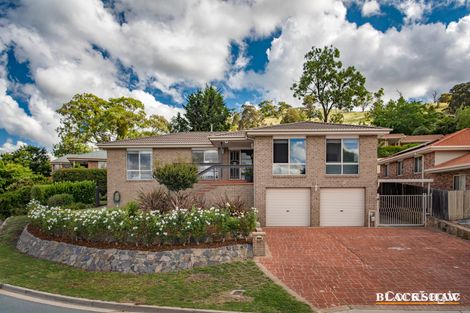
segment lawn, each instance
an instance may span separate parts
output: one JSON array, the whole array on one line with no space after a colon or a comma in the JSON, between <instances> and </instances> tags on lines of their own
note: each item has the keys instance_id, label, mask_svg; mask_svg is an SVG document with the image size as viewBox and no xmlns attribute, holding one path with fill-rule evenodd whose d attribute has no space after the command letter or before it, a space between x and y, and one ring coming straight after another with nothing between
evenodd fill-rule
<instances>
[{"instance_id":1,"label":"lawn","mask_svg":"<svg viewBox=\"0 0 470 313\"><path fill-rule=\"evenodd\" d=\"M296 300L262 273L252 261L234 263L195 269L172 273L164 273L145 275L134 275L130 274L89 272L59 264L26 256L16 251L14 247L18 236L28 221L26 217L14 217L9 220L0 234L0 282L43 291L78 297L101 300L167 306L258 312L311 312L309 306ZM230 295L230 291L240 289L246 290L244 299L234 300Z\"/></svg>"}]
</instances>

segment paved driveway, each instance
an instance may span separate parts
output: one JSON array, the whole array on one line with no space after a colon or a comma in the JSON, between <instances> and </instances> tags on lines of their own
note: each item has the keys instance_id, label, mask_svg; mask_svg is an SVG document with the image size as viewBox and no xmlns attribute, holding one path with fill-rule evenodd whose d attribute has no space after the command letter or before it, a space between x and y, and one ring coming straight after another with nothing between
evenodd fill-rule
<instances>
[{"instance_id":1,"label":"paved driveway","mask_svg":"<svg viewBox=\"0 0 470 313\"><path fill-rule=\"evenodd\" d=\"M421 228L265 228L271 257L264 257L259 261L285 284L318 308L325 308L344 305L361 305L374 304L377 292L417 292L421 291L434 292L460 292L464 305L470 305L470 242L439 232Z\"/></svg>"}]
</instances>

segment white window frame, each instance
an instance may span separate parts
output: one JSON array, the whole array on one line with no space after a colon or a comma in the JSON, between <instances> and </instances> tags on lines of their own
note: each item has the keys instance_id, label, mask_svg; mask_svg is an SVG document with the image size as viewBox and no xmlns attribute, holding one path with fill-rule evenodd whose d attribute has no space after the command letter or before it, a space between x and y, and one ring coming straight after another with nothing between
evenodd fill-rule
<instances>
[{"instance_id":1,"label":"white window frame","mask_svg":"<svg viewBox=\"0 0 470 313\"><path fill-rule=\"evenodd\" d=\"M360 139L356 137L343 137L339 138L331 137L327 137L325 141L325 174L334 176L337 175L359 175L360 171L359 165L360 163ZM358 146L358 159L357 163L349 162L343 162L344 142L344 140L354 140L352 139L357 140ZM327 158L328 140L341 140L341 162L327 162L326 160ZM343 171L343 165L357 165L358 167L358 172L353 174L348 174L350 173L344 174ZM327 165L340 165L341 169L341 173L332 174L326 173L327 169Z\"/></svg>"},{"instance_id":2,"label":"white window frame","mask_svg":"<svg viewBox=\"0 0 470 313\"><path fill-rule=\"evenodd\" d=\"M418 157L414 157L413 170L415 174L423 173L422 172L423 168L423 164L424 160L423 156L416 156ZM416 164L416 160L418 159L422 160L420 161L420 165L418 170L417 172Z\"/></svg>"},{"instance_id":3,"label":"white window frame","mask_svg":"<svg viewBox=\"0 0 470 313\"><path fill-rule=\"evenodd\" d=\"M273 137L272 144L272 174L276 176L293 176L291 175L297 176L295 175L305 176L307 172L307 141L305 137ZM292 140L304 140L305 154L305 163L290 163L290 147L291 143L289 142ZM288 155L287 157L289 162L287 163L274 163L274 146L275 140L287 140L288 142L288 147L287 151ZM301 166L303 165L305 169L305 173L303 174L299 174L291 173L291 166ZM287 166L288 168L288 173L274 173L275 164L276 165Z\"/></svg>"},{"instance_id":4,"label":"white window frame","mask_svg":"<svg viewBox=\"0 0 470 313\"><path fill-rule=\"evenodd\" d=\"M453 190L466 190L466 175L464 174L460 174L458 175L454 175L453 178ZM458 178L459 178L459 187L458 189L456 188L455 183L455 179ZM462 177L463 179L463 186L460 186L460 183L462 183L460 180ZM461 187L463 187L464 188L459 188Z\"/></svg>"},{"instance_id":5,"label":"white window frame","mask_svg":"<svg viewBox=\"0 0 470 313\"><path fill-rule=\"evenodd\" d=\"M403 176L404 172L404 167L403 160L399 160L401 161L397 161L397 176Z\"/></svg>"},{"instance_id":6,"label":"white window frame","mask_svg":"<svg viewBox=\"0 0 470 313\"><path fill-rule=\"evenodd\" d=\"M152 150L142 149L138 149L140 150L127 150L126 153L126 179L130 181L148 180L152 180L152 178L141 178L141 173L143 170L141 170L140 159L140 154L149 154L150 156L150 171L153 172L153 154ZM139 170L129 170L128 167L128 154L130 153L138 153ZM129 176L129 172L138 172L139 174L140 175L136 178L130 178ZM144 170L146 171L148 171L149 170Z\"/></svg>"}]
</instances>

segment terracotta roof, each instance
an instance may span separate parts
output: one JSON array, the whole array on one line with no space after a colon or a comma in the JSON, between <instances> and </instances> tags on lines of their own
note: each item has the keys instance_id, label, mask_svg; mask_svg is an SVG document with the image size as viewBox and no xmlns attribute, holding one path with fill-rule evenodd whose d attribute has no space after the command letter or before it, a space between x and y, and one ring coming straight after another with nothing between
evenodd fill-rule
<instances>
[{"instance_id":1,"label":"terracotta roof","mask_svg":"<svg viewBox=\"0 0 470 313\"><path fill-rule=\"evenodd\" d=\"M398 139L406 137L406 135L401 133L393 133L389 134L385 134L380 137L380 139Z\"/></svg>"},{"instance_id":2,"label":"terracotta roof","mask_svg":"<svg viewBox=\"0 0 470 313\"><path fill-rule=\"evenodd\" d=\"M337 131L346 130L380 130L389 131L390 129L386 128L364 125L342 124L328 123L308 121L303 121L301 122L289 123L253 128L247 131L256 131L271 130L275 131L280 130L317 130L332 131L339 130Z\"/></svg>"},{"instance_id":3,"label":"terracotta roof","mask_svg":"<svg viewBox=\"0 0 470 313\"><path fill-rule=\"evenodd\" d=\"M468 145L470 149L470 128L465 128L461 130L445 136L443 138L436 142L431 145L433 146L464 146Z\"/></svg>"},{"instance_id":4,"label":"terracotta roof","mask_svg":"<svg viewBox=\"0 0 470 313\"><path fill-rule=\"evenodd\" d=\"M455 170L470 169L470 153L467 153L461 156L447 161L443 163L437 165L427 170L429 172L435 172L448 171Z\"/></svg>"},{"instance_id":5,"label":"terracotta roof","mask_svg":"<svg viewBox=\"0 0 470 313\"><path fill-rule=\"evenodd\" d=\"M445 136L441 134L433 134L431 135L418 135L404 136L406 137L401 140L401 143L421 143L433 141L440 139Z\"/></svg>"},{"instance_id":6,"label":"terracotta roof","mask_svg":"<svg viewBox=\"0 0 470 313\"><path fill-rule=\"evenodd\" d=\"M137 146L180 145L192 145L196 146L201 145L212 145L209 139L209 136L218 135L226 133L227 132L183 132L179 133L176 133L154 136L129 139L115 141L103 143L97 145L104 148L111 147L127 146L131 147L133 146Z\"/></svg>"}]
</instances>

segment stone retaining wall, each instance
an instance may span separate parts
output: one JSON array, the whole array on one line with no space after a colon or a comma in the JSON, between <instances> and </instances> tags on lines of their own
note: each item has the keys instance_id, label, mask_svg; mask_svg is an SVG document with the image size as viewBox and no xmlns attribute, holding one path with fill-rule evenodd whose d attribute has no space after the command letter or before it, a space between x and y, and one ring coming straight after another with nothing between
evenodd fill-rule
<instances>
[{"instance_id":1,"label":"stone retaining wall","mask_svg":"<svg viewBox=\"0 0 470 313\"><path fill-rule=\"evenodd\" d=\"M428 227L440 230L459 237L465 239L470 240L470 228L457 224L452 222L439 219L431 216L427 216L426 223L426 227Z\"/></svg>"},{"instance_id":2,"label":"stone retaining wall","mask_svg":"<svg viewBox=\"0 0 470 313\"><path fill-rule=\"evenodd\" d=\"M252 244L239 244L222 247L202 249L194 248L156 252L132 250L104 249L100 249L74 245L60 242L44 240L38 238L29 233L25 227L17 243L17 249L25 254L39 258L61 263L91 271L107 271L142 274L144 273L167 272L188 269L194 267L212 265L242 260L254 257L253 256Z\"/></svg>"}]
</instances>

